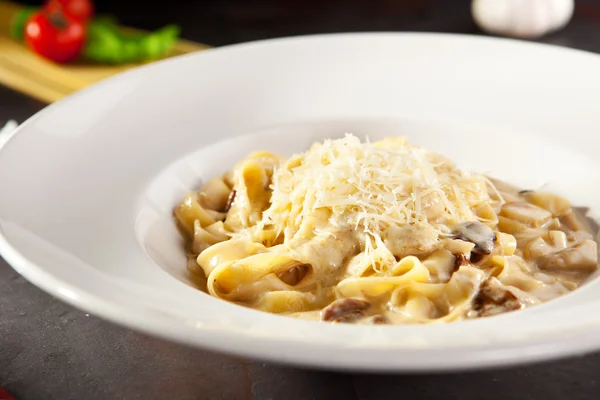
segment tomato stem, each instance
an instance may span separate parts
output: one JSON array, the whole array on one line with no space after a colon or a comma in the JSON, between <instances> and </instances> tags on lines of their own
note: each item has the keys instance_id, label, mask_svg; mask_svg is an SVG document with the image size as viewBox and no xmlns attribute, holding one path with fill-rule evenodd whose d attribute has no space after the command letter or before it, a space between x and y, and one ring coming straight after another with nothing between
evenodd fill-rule
<instances>
[{"instance_id":1,"label":"tomato stem","mask_svg":"<svg viewBox=\"0 0 600 400\"><path fill-rule=\"evenodd\" d=\"M60 11L52 11L48 13L48 18L52 25L53 25L61 30L67 29L68 25L68 24L66 20Z\"/></svg>"}]
</instances>

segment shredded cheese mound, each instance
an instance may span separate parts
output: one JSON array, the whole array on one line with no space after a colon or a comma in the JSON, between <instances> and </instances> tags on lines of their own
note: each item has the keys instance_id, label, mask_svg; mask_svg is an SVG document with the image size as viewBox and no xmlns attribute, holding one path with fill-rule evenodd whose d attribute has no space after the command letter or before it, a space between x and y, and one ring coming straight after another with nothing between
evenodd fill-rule
<instances>
[{"instance_id":1,"label":"shredded cheese mound","mask_svg":"<svg viewBox=\"0 0 600 400\"><path fill-rule=\"evenodd\" d=\"M390 230L409 226L430 231L435 235L447 232L454 224L481 219L475 211L490 205L491 201L487 188L488 178L458 168L447 158L419 147L410 145L405 138L390 138L377 142L362 142L355 135L347 134L344 138L316 143L305 153L293 156L274 171L271 187L271 205L263 214L260 228L271 226L288 240L302 234L302 224L310 221L316 231L322 224L314 224L315 216L319 215L329 227L348 228L363 232L372 238L375 243L380 242Z\"/></svg>"}]
</instances>

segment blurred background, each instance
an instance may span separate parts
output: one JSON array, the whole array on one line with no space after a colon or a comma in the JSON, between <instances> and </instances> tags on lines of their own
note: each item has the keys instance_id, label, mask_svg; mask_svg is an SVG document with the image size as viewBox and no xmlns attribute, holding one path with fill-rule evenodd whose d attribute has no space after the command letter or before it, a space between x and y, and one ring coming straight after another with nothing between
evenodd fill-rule
<instances>
[{"instance_id":1,"label":"blurred background","mask_svg":"<svg viewBox=\"0 0 600 400\"><path fill-rule=\"evenodd\" d=\"M471 16L471 0L227 0L175 0L163 1L99 0L95 2L98 14L113 14L125 25L146 29L156 29L168 23L176 23L181 26L183 37L216 46L261 39L284 36L320 33L358 31L424 31L466 33L482 33ZM542 41L557 42L582 48L600 49L600 0L576 0L573 22L567 26L568 37L561 41L560 36L546 37ZM530 4L541 3L539 14L545 14L545 0L511 0L507 3L523 3L526 8L521 11L512 11L521 14L531 13ZM28 0L21 4L39 5L42 1ZM555 1L546 1L549 7L555 7ZM490 0L503 3L508 0Z\"/></svg>"},{"instance_id":2,"label":"blurred background","mask_svg":"<svg viewBox=\"0 0 600 400\"><path fill-rule=\"evenodd\" d=\"M129 68L161 58L197 51L210 47L278 37L324 33L374 31L393 31L439 32L502 36L553 44L596 52L600 52L600 0L210 0L133 1L129 0L33 0L10 1L0 0L0 84L45 103L50 103L84 87ZM72 20L61 20L70 8L91 6L95 12L83 20L78 39ZM71 28L71 46L83 43L81 48L58 48L51 41ZM130 28L144 31L135 39L123 38L131 33ZM40 23L46 23L37 38L30 38L27 32L40 32ZM1 119L9 118L8 110L0 114ZM28 31L27 26L37 23L36 27ZM0 105L10 102L0 97Z\"/></svg>"},{"instance_id":3,"label":"blurred background","mask_svg":"<svg viewBox=\"0 0 600 400\"><path fill-rule=\"evenodd\" d=\"M128 0L22 0L17 2L0 0L0 84L45 103L50 103L84 87L129 68L161 58L197 51L210 47L278 37L324 33L374 31L393 31L440 32L500 36L553 44L596 52L600 52L600 0L213 0L132 1ZM78 40L73 29L72 45L83 42L81 49L56 48L50 41L73 27L71 22L60 20L69 7L83 6L95 9L91 17L84 20ZM37 38L30 38L27 32L40 31L39 22L46 25ZM144 32L134 34L138 39L122 38L130 34L130 27ZM28 31L27 26L34 24L37 17L38 26ZM5 113L0 112L1 119L11 118ZM0 105L10 102L0 97ZM68 28L59 28L58 21Z\"/></svg>"},{"instance_id":4,"label":"blurred background","mask_svg":"<svg viewBox=\"0 0 600 400\"><path fill-rule=\"evenodd\" d=\"M96 2L98 13L109 13L115 15L125 24L147 29L156 29L166 23L178 23L182 28L183 36L217 46L246 41L282 36L331 32L373 30L434 30L458 32L475 32L475 26L470 19L470 0L263 0L173 0L166 2L139 2L123 0L102 0ZM38 3L30 0L29 5Z\"/></svg>"}]
</instances>

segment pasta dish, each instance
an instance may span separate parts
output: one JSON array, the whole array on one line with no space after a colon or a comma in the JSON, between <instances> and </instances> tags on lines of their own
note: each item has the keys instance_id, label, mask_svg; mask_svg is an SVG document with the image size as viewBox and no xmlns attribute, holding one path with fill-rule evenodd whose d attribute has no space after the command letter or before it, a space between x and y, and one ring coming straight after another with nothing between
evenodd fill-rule
<instances>
[{"instance_id":1,"label":"pasta dish","mask_svg":"<svg viewBox=\"0 0 600 400\"><path fill-rule=\"evenodd\" d=\"M242 160L224 176L208 180L200 190L188 194L174 212L178 224L189 243L189 271L210 295L262 311L322 321L367 324L392 324L446 322L489 316L520 309L542 303L574 290L597 268L597 247L585 218L562 197L539 191L522 191L500 181L462 169L443 156L409 144L405 138L389 138L375 143L363 142L351 134L342 138L313 144L307 152L286 159L270 152L257 152Z\"/></svg>"}]
</instances>

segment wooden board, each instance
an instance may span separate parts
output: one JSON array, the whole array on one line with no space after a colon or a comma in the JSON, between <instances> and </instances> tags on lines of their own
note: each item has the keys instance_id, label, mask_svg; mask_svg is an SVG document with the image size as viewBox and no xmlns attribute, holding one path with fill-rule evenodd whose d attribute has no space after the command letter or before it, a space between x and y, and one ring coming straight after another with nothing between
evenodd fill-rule
<instances>
[{"instance_id":1,"label":"wooden board","mask_svg":"<svg viewBox=\"0 0 600 400\"><path fill-rule=\"evenodd\" d=\"M0 83L45 102L50 103L60 99L82 88L118 73L136 66L134 65L114 66L93 64L80 62L71 64L57 64L44 60L10 37L10 25L13 17L22 7L12 2L0 1ZM194 52L208 48L208 46L188 41L181 40L175 46L171 56Z\"/></svg>"}]
</instances>

